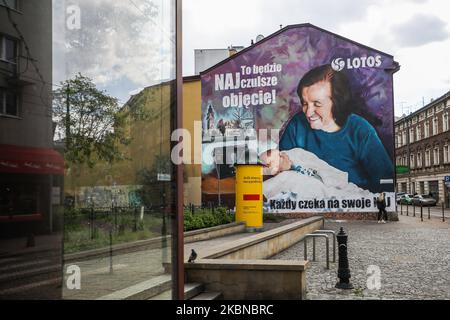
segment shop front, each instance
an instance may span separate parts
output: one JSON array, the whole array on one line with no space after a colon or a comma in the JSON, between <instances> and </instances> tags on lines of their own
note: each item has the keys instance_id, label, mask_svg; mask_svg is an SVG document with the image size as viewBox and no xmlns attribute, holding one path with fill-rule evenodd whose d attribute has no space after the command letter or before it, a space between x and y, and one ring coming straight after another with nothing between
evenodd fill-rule
<instances>
[{"instance_id":1,"label":"shop front","mask_svg":"<svg viewBox=\"0 0 450 320\"><path fill-rule=\"evenodd\" d=\"M61 223L61 217L56 218L57 207L60 203L62 187L60 183L61 179L64 174L64 159L57 151L50 149L25 147L12 145L0 145L0 219L1 237L26 236L31 233L38 234L52 233L62 227L57 222Z\"/></svg>"}]
</instances>

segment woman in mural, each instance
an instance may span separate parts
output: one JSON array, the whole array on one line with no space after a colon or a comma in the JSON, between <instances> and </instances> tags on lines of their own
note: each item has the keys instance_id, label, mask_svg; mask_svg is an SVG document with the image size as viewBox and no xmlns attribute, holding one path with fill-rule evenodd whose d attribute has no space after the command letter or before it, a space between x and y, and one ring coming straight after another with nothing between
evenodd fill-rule
<instances>
[{"instance_id":1,"label":"woman in mural","mask_svg":"<svg viewBox=\"0 0 450 320\"><path fill-rule=\"evenodd\" d=\"M348 173L348 181L363 189L373 192L385 191L379 180L393 178L393 164L374 128L368 121L355 113L356 109L350 88L349 82L344 73L333 70L330 65L324 65L310 70L300 81L297 92L300 98L302 108L302 112L297 113L288 123L280 139L279 150L271 150L261 155L261 161L268 166L268 173L275 175L283 171L294 170L297 166L283 151L300 148L313 153L331 166Z\"/></svg>"}]
</instances>

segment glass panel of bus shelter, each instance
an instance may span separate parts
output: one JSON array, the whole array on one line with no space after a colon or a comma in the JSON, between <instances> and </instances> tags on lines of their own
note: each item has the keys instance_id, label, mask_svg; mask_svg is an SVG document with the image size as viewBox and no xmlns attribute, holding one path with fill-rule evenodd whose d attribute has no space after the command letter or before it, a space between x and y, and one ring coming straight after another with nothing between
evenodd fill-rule
<instances>
[{"instance_id":1,"label":"glass panel of bus shelter","mask_svg":"<svg viewBox=\"0 0 450 320\"><path fill-rule=\"evenodd\" d=\"M140 284L136 294L147 288L149 279L161 285L160 297L171 298L171 231L174 182L170 157L170 138L175 96L175 0L131 0L127 1L105 0L54 1L54 102L55 142L64 155L65 163L64 187L64 244L63 299L124 299L122 290Z\"/></svg>"},{"instance_id":2,"label":"glass panel of bus shelter","mask_svg":"<svg viewBox=\"0 0 450 320\"><path fill-rule=\"evenodd\" d=\"M2 49L0 64L0 234L0 299L61 299L62 241L61 183L64 173L64 158L54 148L53 137L52 108L52 0L32 1L23 1L18 9L15 5L16 1L5 1L0 3L0 41Z\"/></svg>"}]
</instances>

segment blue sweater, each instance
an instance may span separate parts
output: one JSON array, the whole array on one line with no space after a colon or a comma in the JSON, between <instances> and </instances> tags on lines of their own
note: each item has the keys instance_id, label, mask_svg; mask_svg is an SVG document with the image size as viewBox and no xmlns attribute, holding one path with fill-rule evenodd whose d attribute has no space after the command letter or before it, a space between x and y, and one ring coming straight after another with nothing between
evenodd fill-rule
<instances>
[{"instance_id":1,"label":"blue sweater","mask_svg":"<svg viewBox=\"0 0 450 320\"><path fill-rule=\"evenodd\" d=\"M289 150L295 148L302 148L315 154L320 158L332 166L340 170L348 173L349 181L364 189L374 192L389 191L393 190L393 185L380 185L380 179L394 179L394 170L392 161L386 151L374 128L363 118L355 114L351 114L344 125L338 132L330 133L320 130L312 130L303 112L298 112L288 124L280 140L280 150Z\"/></svg>"}]
</instances>

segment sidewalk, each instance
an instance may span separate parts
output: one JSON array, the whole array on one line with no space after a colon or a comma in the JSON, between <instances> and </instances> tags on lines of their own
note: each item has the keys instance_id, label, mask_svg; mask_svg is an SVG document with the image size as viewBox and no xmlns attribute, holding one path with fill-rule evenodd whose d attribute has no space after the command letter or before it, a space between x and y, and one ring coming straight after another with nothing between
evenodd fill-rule
<instances>
[{"instance_id":1,"label":"sidewalk","mask_svg":"<svg viewBox=\"0 0 450 320\"><path fill-rule=\"evenodd\" d=\"M145 250L112 256L113 273L110 273L110 258L106 257L77 262L72 262L64 266L65 271L68 265L77 265L81 270L82 275L81 284L81 290L69 290L65 287L63 293L64 299L95 299L111 293L151 279L164 274L163 261L170 261L171 253L169 247L166 250L158 249ZM240 233L218 238L185 244L184 249L184 255L186 260L190 255L193 248L200 256L203 250L210 249L215 246L247 237L252 236L254 233ZM265 231L291 222L293 220L286 220L280 223L269 223L265 225ZM64 282L65 285L68 275L65 275Z\"/></svg>"},{"instance_id":2,"label":"sidewalk","mask_svg":"<svg viewBox=\"0 0 450 320\"><path fill-rule=\"evenodd\" d=\"M344 221L340 223L335 221L326 221L325 228L337 231L342 227L348 234L348 249L349 265L351 272L351 279L354 289L345 291L333 288L337 281L337 263L330 263L330 270L325 270L325 250L322 241L317 241L317 261L311 263L311 267L307 272L307 298L312 300L333 299L357 300L366 299L450 299L450 221L442 222L438 219L420 221L420 217L409 217L399 215L400 222L390 222L386 224L378 224L374 221ZM303 241L276 256L274 259L303 259Z\"/></svg>"},{"instance_id":3,"label":"sidewalk","mask_svg":"<svg viewBox=\"0 0 450 320\"><path fill-rule=\"evenodd\" d=\"M185 260L188 259L191 253L191 249L195 250L200 257L202 252L202 251L207 249L208 251L216 246L222 245L225 243L230 242L247 237L254 235L254 233L238 233L240 234L235 234L227 236L198 242L190 243L184 245L184 252ZM264 223L264 231L270 230L293 222L298 219L287 219L283 221L278 223Z\"/></svg>"}]
</instances>

